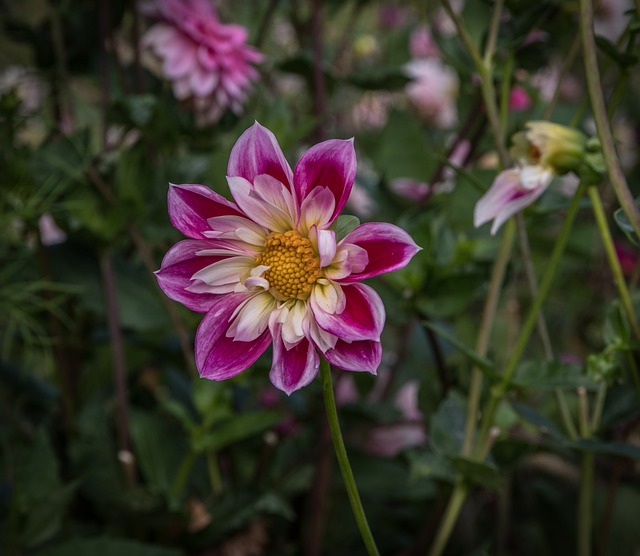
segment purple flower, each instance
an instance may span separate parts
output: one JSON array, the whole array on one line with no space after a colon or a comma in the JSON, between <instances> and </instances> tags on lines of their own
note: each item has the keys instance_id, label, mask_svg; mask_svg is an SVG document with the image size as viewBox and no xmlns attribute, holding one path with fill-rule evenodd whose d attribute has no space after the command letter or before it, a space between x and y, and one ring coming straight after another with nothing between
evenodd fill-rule
<instances>
[{"instance_id":1,"label":"purple flower","mask_svg":"<svg viewBox=\"0 0 640 556\"><path fill-rule=\"evenodd\" d=\"M195 110L198 123L202 126L216 122L227 108L240 115L248 91L258 74L252 65L261 61L263 57L256 49L246 44L248 32L244 26L233 24L224 24L220 22L211 3L206 0L149 0L140 7L142 12L157 21L142 37L142 45L154 53L162 61L162 74L172 82L174 95L181 100L190 100Z\"/></svg>"},{"instance_id":2,"label":"purple flower","mask_svg":"<svg viewBox=\"0 0 640 556\"><path fill-rule=\"evenodd\" d=\"M193 310L206 314L198 329L195 342L196 363L202 377L217 380L229 379L245 370L273 343L273 359L270 378L274 385L288 394L310 383L319 370L319 351L331 364L346 370L376 372L381 356L380 336L386 315L380 298L372 288L359 282L364 279L404 267L420 248L402 229L387 223L366 223L355 228L340 240L333 226L352 189L356 171L356 159L352 140L327 140L307 150L292 172L273 134L257 122L238 139L230 155L227 179L235 204L201 185L172 185L169 192L169 212L173 225L188 237L169 250L156 277L166 294Z\"/></svg>"}]
</instances>

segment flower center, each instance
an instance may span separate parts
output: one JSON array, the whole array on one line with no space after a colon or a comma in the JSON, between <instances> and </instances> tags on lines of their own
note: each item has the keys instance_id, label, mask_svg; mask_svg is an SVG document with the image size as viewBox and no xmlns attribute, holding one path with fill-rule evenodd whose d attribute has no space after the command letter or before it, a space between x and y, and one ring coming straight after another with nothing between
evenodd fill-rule
<instances>
[{"instance_id":1,"label":"flower center","mask_svg":"<svg viewBox=\"0 0 640 556\"><path fill-rule=\"evenodd\" d=\"M540 150L536 145L530 144L529 147L528 153L531 160L534 164L538 164L541 160L542 154Z\"/></svg>"},{"instance_id":2,"label":"flower center","mask_svg":"<svg viewBox=\"0 0 640 556\"><path fill-rule=\"evenodd\" d=\"M294 298L305 299L309 297L313 284L321 275L319 256L315 252L309 239L302 237L297 230L291 230L284 233L273 233L266 239L264 251L255 259L257 264L271 267L264 273L264 277L269 283L271 291L275 291L276 297L284 300Z\"/></svg>"}]
</instances>

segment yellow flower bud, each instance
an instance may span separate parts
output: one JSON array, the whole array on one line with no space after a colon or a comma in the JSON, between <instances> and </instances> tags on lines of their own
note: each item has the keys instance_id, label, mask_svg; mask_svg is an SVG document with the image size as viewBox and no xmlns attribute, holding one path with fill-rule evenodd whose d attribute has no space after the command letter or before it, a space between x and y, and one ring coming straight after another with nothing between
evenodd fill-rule
<instances>
[{"instance_id":1,"label":"yellow flower bud","mask_svg":"<svg viewBox=\"0 0 640 556\"><path fill-rule=\"evenodd\" d=\"M526 124L527 130L515 134L512 139L513 144L510 153L513 158L523 165L530 165L541 166L550 170L557 175L577 170L580 166L584 157L587 139L586 135L575 129L545 121L533 121Z\"/></svg>"}]
</instances>

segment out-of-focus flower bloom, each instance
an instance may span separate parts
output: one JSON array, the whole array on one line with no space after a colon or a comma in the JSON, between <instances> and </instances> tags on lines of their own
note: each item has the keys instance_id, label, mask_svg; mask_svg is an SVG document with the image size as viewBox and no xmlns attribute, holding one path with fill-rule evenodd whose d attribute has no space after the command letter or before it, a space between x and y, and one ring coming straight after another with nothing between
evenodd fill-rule
<instances>
[{"instance_id":1,"label":"out-of-focus flower bloom","mask_svg":"<svg viewBox=\"0 0 640 556\"><path fill-rule=\"evenodd\" d=\"M389 2L381 5L379 9L379 25L384 29L395 29L403 27L408 23L410 16L409 11L405 8Z\"/></svg>"},{"instance_id":2,"label":"out-of-focus flower bloom","mask_svg":"<svg viewBox=\"0 0 640 556\"><path fill-rule=\"evenodd\" d=\"M615 251L621 266L624 276L630 276L633 274L634 270L638 263L638 250L630 247L624 243L617 241L615 244Z\"/></svg>"},{"instance_id":3,"label":"out-of-focus flower bloom","mask_svg":"<svg viewBox=\"0 0 640 556\"><path fill-rule=\"evenodd\" d=\"M60 244L65 242L67 238L66 233L61 229L60 229L51 215L47 213L41 215L38 223L39 225L39 230L42 244L47 246Z\"/></svg>"},{"instance_id":4,"label":"out-of-focus flower bloom","mask_svg":"<svg viewBox=\"0 0 640 556\"><path fill-rule=\"evenodd\" d=\"M403 178L405 177L392 180L390 184L390 189L395 193L412 201L421 202L428 198L432 191L430 184L410 178Z\"/></svg>"},{"instance_id":5,"label":"out-of-focus flower bloom","mask_svg":"<svg viewBox=\"0 0 640 556\"><path fill-rule=\"evenodd\" d=\"M352 211L357 216L361 218L369 218L377 208L377 205L375 201L364 186L355 181L351 194L347 202L346 207Z\"/></svg>"},{"instance_id":6,"label":"out-of-focus flower bloom","mask_svg":"<svg viewBox=\"0 0 640 556\"><path fill-rule=\"evenodd\" d=\"M180 100L190 100L195 111L198 125L206 125L216 122L228 108L239 115L252 82L259 76L253 65L262 61L262 55L254 48L247 45L247 30L243 26L234 24L223 24L219 19L211 3L206 0L150 0L140 5L141 12L157 21L142 37L142 46L154 53L162 62L162 74L171 81L174 94Z\"/></svg>"},{"instance_id":7,"label":"out-of-focus flower bloom","mask_svg":"<svg viewBox=\"0 0 640 556\"><path fill-rule=\"evenodd\" d=\"M20 104L18 111L24 115L32 114L41 108L46 97L47 92L47 88L44 81L34 72L22 66L9 66L0 73L0 97L11 92L15 94Z\"/></svg>"},{"instance_id":8,"label":"out-of-focus flower bloom","mask_svg":"<svg viewBox=\"0 0 640 556\"><path fill-rule=\"evenodd\" d=\"M329 140L314 146L303 155L292 172L273 134L257 123L240 136L230 155L227 179L235 204L201 185L173 185L169 191L169 212L173 225L191 239L179 242L168 252L156 277L167 295L195 311L206 313L196 333L195 352L197 366L202 377L220 381L235 376L250 366L273 343L273 359L270 378L274 385L288 394L308 384L319 371L319 352L332 364L343 369L375 373L381 358L380 336L385 320L384 306L375 291L360 280L404 267L419 249L407 233L392 224L378 223L361 224L339 241L333 226L351 191L356 173L356 159L352 140Z\"/></svg>"},{"instance_id":9,"label":"out-of-focus flower bloom","mask_svg":"<svg viewBox=\"0 0 640 556\"><path fill-rule=\"evenodd\" d=\"M435 57L436 58L440 57L440 51L438 46L434 40L429 27L423 25L411 33L409 45L411 55L414 59Z\"/></svg>"},{"instance_id":10,"label":"out-of-focus flower bloom","mask_svg":"<svg viewBox=\"0 0 640 556\"><path fill-rule=\"evenodd\" d=\"M456 35L457 31L455 24L443 8L439 8L435 13L432 19L434 28L438 34L446 37L450 37ZM450 4L453 10L456 14L460 14L464 8L465 0L451 0Z\"/></svg>"},{"instance_id":11,"label":"out-of-focus flower bloom","mask_svg":"<svg viewBox=\"0 0 640 556\"><path fill-rule=\"evenodd\" d=\"M457 113L456 100L459 83L457 74L453 69L445 65L438 59L431 58L410 61L405 67L406 74L414 80L404 88L411 103L416 109L419 115L425 120L440 128L446 129L451 127L457 122Z\"/></svg>"},{"instance_id":12,"label":"out-of-focus flower bloom","mask_svg":"<svg viewBox=\"0 0 640 556\"><path fill-rule=\"evenodd\" d=\"M559 96L560 100L569 101L576 101L584 95L584 88L578 79L572 74L562 75L561 67L562 65L559 60L553 60L549 65L542 69L532 76L530 82L533 87L539 91L540 96L543 100L549 102L554 96L556 91L559 87ZM562 81L559 80L562 76Z\"/></svg>"},{"instance_id":13,"label":"out-of-focus flower bloom","mask_svg":"<svg viewBox=\"0 0 640 556\"><path fill-rule=\"evenodd\" d=\"M509 97L509 109L513 111L523 111L529 109L531 106L531 100L529 95L523 87L516 85L511 89Z\"/></svg>"},{"instance_id":14,"label":"out-of-focus flower bloom","mask_svg":"<svg viewBox=\"0 0 640 556\"><path fill-rule=\"evenodd\" d=\"M555 175L565 174L571 171L578 171L583 161L587 144L587 137L577 130L549 122L537 121L527 123L527 130L515 134L512 139L513 143L510 153L517 164L516 168L507 169L499 174L489 190L476 204L474 212L474 225L477 227L493 219L491 231L493 235L509 217L533 203L547 188Z\"/></svg>"},{"instance_id":15,"label":"out-of-focus flower bloom","mask_svg":"<svg viewBox=\"0 0 640 556\"><path fill-rule=\"evenodd\" d=\"M630 10L634 10L634 4L632 0L601 0L595 4L594 21L594 30L596 35L602 36L614 43L619 39L629 22L630 15L626 13Z\"/></svg>"},{"instance_id":16,"label":"out-of-focus flower bloom","mask_svg":"<svg viewBox=\"0 0 640 556\"><path fill-rule=\"evenodd\" d=\"M385 126L388 120L388 114L393 102L393 97L388 91L369 91L359 97L358 101L353 107L349 118L354 130L358 132L379 130Z\"/></svg>"}]
</instances>

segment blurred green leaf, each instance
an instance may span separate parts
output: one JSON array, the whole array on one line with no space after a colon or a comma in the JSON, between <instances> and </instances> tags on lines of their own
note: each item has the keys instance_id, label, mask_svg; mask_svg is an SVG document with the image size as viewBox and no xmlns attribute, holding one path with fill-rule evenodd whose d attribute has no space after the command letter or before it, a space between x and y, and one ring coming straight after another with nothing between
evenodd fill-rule
<instances>
[{"instance_id":1,"label":"blurred green leaf","mask_svg":"<svg viewBox=\"0 0 640 556\"><path fill-rule=\"evenodd\" d=\"M105 537L100 538L88 539L75 539L61 544L57 546L51 547L38 552L38 556L153 556L182 556L184 553L180 550L156 546L145 544L131 540L127 540Z\"/></svg>"},{"instance_id":2,"label":"blurred green leaf","mask_svg":"<svg viewBox=\"0 0 640 556\"><path fill-rule=\"evenodd\" d=\"M629 240L635 245L640 247L640 239L637 235L627 216L622 208L618 208L614 213L614 219L619 228L623 231ZM634 203L637 209L640 210L640 203L637 198Z\"/></svg>"},{"instance_id":3,"label":"blurred green leaf","mask_svg":"<svg viewBox=\"0 0 640 556\"><path fill-rule=\"evenodd\" d=\"M274 411L259 411L243 413L235 415L231 418L218 423L211 432L205 432L203 436L197 440L193 448L196 452L201 453L209 451L218 451L230 445L261 433L269 429L281 421L283 416L280 412Z\"/></svg>"},{"instance_id":4,"label":"blurred green leaf","mask_svg":"<svg viewBox=\"0 0 640 556\"><path fill-rule=\"evenodd\" d=\"M428 321L423 321L422 324L426 327L434 331L437 335L460 351L489 378L493 381L498 381L501 377L497 374L494 363L487 359L478 355L477 353L466 346L442 327Z\"/></svg>"},{"instance_id":5,"label":"blurred green leaf","mask_svg":"<svg viewBox=\"0 0 640 556\"><path fill-rule=\"evenodd\" d=\"M524 419L537 427L542 431L550 434L557 439L565 439L564 435L558 427L555 422L532 407L522 403L512 402L512 406L517 413Z\"/></svg>"},{"instance_id":6,"label":"blurred green leaf","mask_svg":"<svg viewBox=\"0 0 640 556\"><path fill-rule=\"evenodd\" d=\"M453 467L469 482L490 489L497 489L500 484L500 474L496 467L485 462L480 462L457 456L450 458Z\"/></svg>"},{"instance_id":7,"label":"blurred green leaf","mask_svg":"<svg viewBox=\"0 0 640 556\"><path fill-rule=\"evenodd\" d=\"M465 401L461 395L455 391L450 391L447 397L438 407L431 420L430 427L430 436L432 444L435 450L445 454L456 455L460 453L463 445L466 420L466 405Z\"/></svg>"},{"instance_id":8,"label":"blurred green leaf","mask_svg":"<svg viewBox=\"0 0 640 556\"><path fill-rule=\"evenodd\" d=\"M631 459L640 460L640 446L636 445L628 444L617 442L605 442L587 438L583 438L569 443L569 447L584 451L605 455L626 457Z\"/></svg>"},{"instance_id":9,"label":"blurred green leaf","mask_svg":"<svg viewBox=\"0 0 640 556\"><path fill-rule=\"evenodd\" d=\"M358 71L351 74L346 78L347 82L361 89L368 90L395 90L403 88L412 80L401 67L388 67L386 68L374 68Z\"/></svg>"},{"instance_id":10,"label":"blurred green leaf","mask_svg":"<svg viewBox=\"0 0 640 556\"><path fill-rule=\"evenodd\" d=\"M595 41L598 48L624 69L634 66L638 61L638 56L627 52L623 52L618 49L614 43L604 36L596 35L595 37Z\"/></svg>"},{"instance_id":11,"label":"blurred green leaf","mask_svg":"<svg viewBox=\"0 0 640 556\"><path fill-rule=\"evenodd\" d=\"M590 389L596 389L597 385L585 374L582 366L558 361L540 361L530 360L519 365L512 381L512 385L518 387L523 388L540 390L561 388L562 389L574 389L580 386Z\"/></svg>"}]
</instances>

